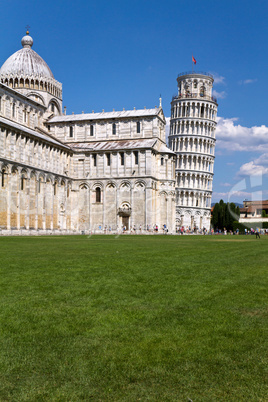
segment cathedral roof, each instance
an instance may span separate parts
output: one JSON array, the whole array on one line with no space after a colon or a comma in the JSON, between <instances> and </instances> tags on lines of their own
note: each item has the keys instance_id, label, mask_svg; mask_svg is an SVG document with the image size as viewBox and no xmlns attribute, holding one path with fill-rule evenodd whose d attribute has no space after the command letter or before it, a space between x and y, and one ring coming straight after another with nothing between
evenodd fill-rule
<instances>
[{"instance_id":1,"label":"cathedral roof","mask_svg":"<svg viewBox=\"0 0 268 402\"><path fill-rule=\"evenodd\" d=\"M91 120L114 119L123 118L155 116L159 115L161 108L154 108L152 109L127 110L119 111L106 112L96 113L88 113L68 115L54 116L48 123L59 123Z\"/></svg>"},{"instance_id":2,"label":"cathedral roof","mask_svg":"<svg viewBox=\"0 0 268 402\"><path fill-rule=\"evenodd\" d=\"M13 121L0 116L0 123L1 123L14 129L19 130L20 133L27 133L42 140L44 140L58 146L59 147L64 148L70 150L70 146L69 148L68 145L64 144L57 140L52 138L52 137L43 133L38 132Z\"/></svg>"},{"instance_id":3,"label":"cathedral roof","mask_svg":"<svg viewBox=\"0 0 268 402\"><path fill-rule=\"evenodd\" d=\"M102 141L86 142L88 143L82 142L74 142L66 144L71 148L77 151L114 151L124 149L131 149L129 150L138 149L144 149L153 148L161 153L176 154L172 150L168 149L166 145L159 141L155 138L151 138L147 139L142 139L122 140Z\"/></svg>"},{"instance_id":4,"label":"cathedral roof","mask_svg":"<svg viewBox=\"0 0 268 402\"><path fill-rule=\"evenodd\" d=\"M32 51L33 40L27 31L26 35L22 38L21 43L23 48L16 52L8 58L2 66L0 70L0 75L13 75L14 77L19 76L39 77L50 78L55 79L49 67L45 61L33 50Z\"/></svg>"}]
</instances>

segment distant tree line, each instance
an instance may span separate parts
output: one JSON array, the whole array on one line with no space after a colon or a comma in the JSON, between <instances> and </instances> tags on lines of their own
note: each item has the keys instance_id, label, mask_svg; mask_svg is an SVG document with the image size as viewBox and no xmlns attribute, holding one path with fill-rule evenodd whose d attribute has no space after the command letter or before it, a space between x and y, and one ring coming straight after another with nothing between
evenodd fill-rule
<instances>
[{"instance_id":1,"label":"distant tree line","mask_svg":"<svg viewBox=\"0 0 268 402\"><path fill-rule=\"evenodd\" d=\"M211 223L215 231L217 229L222 230L227 229L228 231L233 230L234 230L234 222L237 222L239 218L240 214L240 208L234 203L226 203L222 200L220 200L220 202L215 204L213 209Z\"/></svg>"}]
</instances>

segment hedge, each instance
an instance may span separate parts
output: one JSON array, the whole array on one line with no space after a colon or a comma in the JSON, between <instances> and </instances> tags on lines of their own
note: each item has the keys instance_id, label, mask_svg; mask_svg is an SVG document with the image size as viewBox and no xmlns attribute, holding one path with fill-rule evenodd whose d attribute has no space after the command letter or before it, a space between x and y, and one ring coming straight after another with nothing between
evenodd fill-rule
<instances>
[{"instance_id":1,"label":"hedge","mask_svg":"<svg viewBox=\"0 0 268 402\"><path fill-rule=\"evenodd\" d=\"M238 221L234 221L233 224L233 231L237 231L235 230L239 229L239 232L243 233L246 227L248 229L253 228L255 231L257 227L260 228L268 229L268 222L254 222L248 221L250 222L246 224L244 223L239 223Z\"/></svg>"}]
</instances>

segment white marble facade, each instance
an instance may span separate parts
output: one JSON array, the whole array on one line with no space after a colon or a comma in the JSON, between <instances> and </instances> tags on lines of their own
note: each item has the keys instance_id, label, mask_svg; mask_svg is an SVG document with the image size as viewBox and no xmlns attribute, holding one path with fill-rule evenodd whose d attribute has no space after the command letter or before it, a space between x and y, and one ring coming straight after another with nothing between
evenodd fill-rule
<instances>
[{"instance_id":1,"label":"white marble facade","mask_svg":"<svg viewBox=\"0 0 268 402\"><path fill-rule=\"evenodd\" d=\"M62 114L62 87L42 58L32 50L33 41L28 32L22 40L22 48L8 59L0 69L0 171L1 175L0 196L0 233L5 234L56 233L68 233L121 232L123 226L127 231L134 230L142 231L152 230L156 225L161 229L165 224L172 233L175 228L175 172L176 154L165 145L165 118L161 106L151 109L119 111L73 115Z\"/></svg>"},{"instance_id":2,"label":"white marble facade","mask_svg":"<svg viewBox=\"0 0 268 402\"><path fill-rule=\"evenodd\" d=\"M169 146L177 154L176 167L176 227L205 229L210 230L211 212L211 204L213 173L215 154L215 138L217 107L217 100L212 95L213 76L207 73L190 72L181 74L177 77L178 87L178 94L173 97L171 104L171 112L169 142Z\"/></svg>"}]
</instances>

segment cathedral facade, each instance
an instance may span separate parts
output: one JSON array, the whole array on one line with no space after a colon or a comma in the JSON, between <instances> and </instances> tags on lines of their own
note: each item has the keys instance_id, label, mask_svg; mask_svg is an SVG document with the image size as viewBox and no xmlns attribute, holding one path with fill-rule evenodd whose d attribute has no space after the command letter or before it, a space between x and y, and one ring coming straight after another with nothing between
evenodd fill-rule
<instances>
[{"instance_id":1,"label":"cathedral facade","mask_svg":"<svg viewBox=\"0 0 268 402\"><path fill-rule=\"evenodd\" d=\"M28 32L22 39L22 48L7 59L0 69L0 229L1 234L91 233L116 232L135 230L142 232L166 226L172 233L175 228L175 181L176 153L167 147L165 141L165 119L161 105L152 109L129 110L73 115L62 114L62 84L56 81L47 63L32 49L33 41Z\"/></svg>"}]
</instances>

